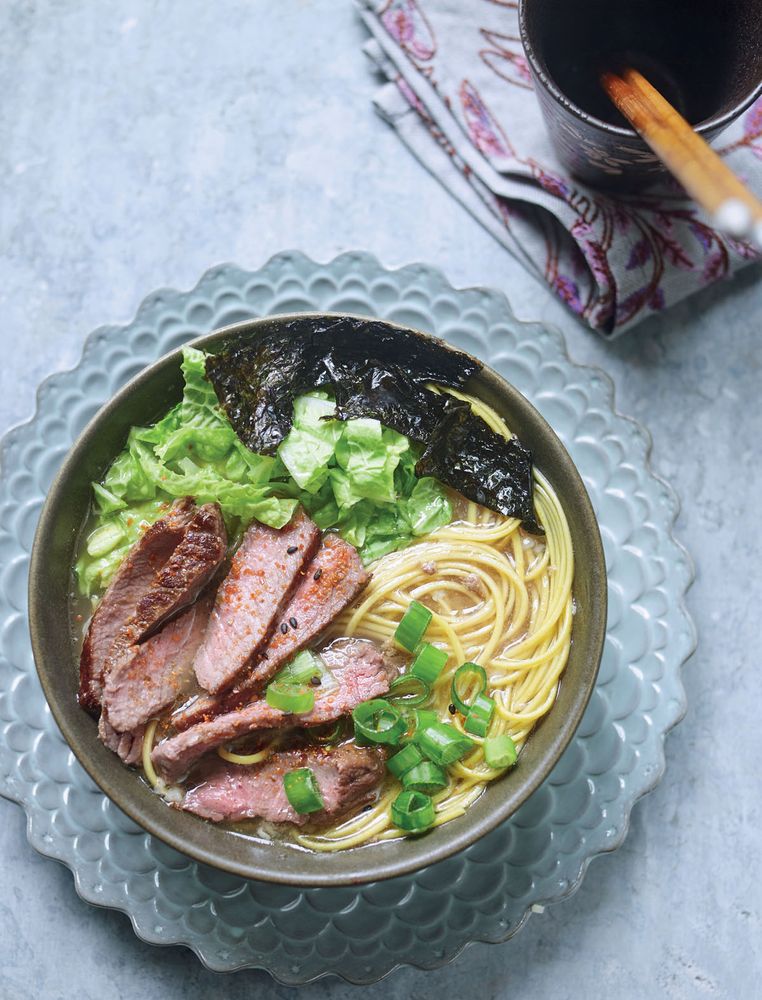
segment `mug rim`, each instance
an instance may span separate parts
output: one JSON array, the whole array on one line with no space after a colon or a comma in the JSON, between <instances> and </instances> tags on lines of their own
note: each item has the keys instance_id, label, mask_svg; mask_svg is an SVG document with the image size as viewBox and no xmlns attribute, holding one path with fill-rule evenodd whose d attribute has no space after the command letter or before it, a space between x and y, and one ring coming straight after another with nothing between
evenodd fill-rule
<instances>
[{"instance_id":1,"label":"mug rim","mask_svg":"<svg viewBox=\"0 0 762 1000\"><path fill-rule=\"evenodd\" d=\"M533 0L519 0L518 12L520 37L525 55L535 75L545 89L558 104L581 121L611 135L644 141L637 131L632 128L615 125L585 111L561 90L539 60L529 35L526 12L528 4ZM748 109L762 94L762 77L757 83L741 100L721 114L717 114L691 126L699 135L706 136L707 132L722 131Z\"/></svg>"}]
</instances>

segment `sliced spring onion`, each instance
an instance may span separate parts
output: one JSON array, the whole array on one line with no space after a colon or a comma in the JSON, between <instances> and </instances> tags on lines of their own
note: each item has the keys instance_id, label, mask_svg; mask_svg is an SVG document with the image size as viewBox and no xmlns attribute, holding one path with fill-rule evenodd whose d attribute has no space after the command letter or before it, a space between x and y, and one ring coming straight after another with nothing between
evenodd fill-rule
<instances>
[{"instance_id":1,"label":"sliced spring onion","mask_svg":"<svg viewBox=\"0 0 762 1000\"><path fill-rule=\"evenodd\" d=\"M424 760L423 754L414 743L409 743L401 750L388 759L387 763L387 767L391 774L398 778L402 778L405 773L419 764Z\"/></svg>"},{"instance_id":2,"label":"sliced spring onion","mask_svg":"<svg viewBox=\"0 0 762 1000\"><path fill-rule=\"evenodd\" d=\"M495 700L486 695L480 693L475 699L466 717L464 727L465 731L480 737L485 737L487 733L495 711Z\"/></svg>"},{"instance_id":3,"label":"sliced spring onion","mask_svg":"<svg viewBox=\"0 0 762 1000\"><path fill-rule=\"evenodd\" d=\"M402 713L406 723L406 730L401 739L400 742L404 744L413 740L416 732L432 722L436 722L439 719L437 713L431 710L417 708L409 709L403 706Z\"/></svg>"},{"instance_id":4,"label":"sliced spring onion","mask_svg":"<svg viewBox=\"0 0 762 1000\"><path fill-rule=\"evenodd\" d=\"M266 700L268 705L281 711L292 714L303 714L311 711L314 707L315 695L313 690L305 686L273 680L266 688Z\"/></svg>"},{"instance_id":5,"label":"sliced spring onion","mask_svg":"<svg viewBox=\"0 0 762 1000\"><path fill-rule=\"evenodd\" d=\"M451 700L461 714L467 716L476 697L486 691L488 682L486 672L483 667L476 663L466 662L459 667L454 674L451 689ZM475 680L478 685L478 689L470 702L465 700L468 695L461 695L461 691L469 689L473 686Z\"/></svg>"},{"instance_id":6,"label":"sliced spring onion","mask_svg":"<svg viewBox=\"0 0 762 1000\"><path fill-rule=\"evenodd\" d=\"M485 739L483 745L484 758L489 767L496 769L501 769L512 766L516 763L518 754L514 741L509 735L504 734Z\"/></svg>"},{"instance_id":7,"label":"sliced spring onion","mask_svg":"<svg viewBox=\"0 0 762 1000\"><path fill-rule=\"evenodd\" d=\"M439 718L436 712L430 710L416 709L415 712L416 729L421 729L430 724L439 721Z\"/></svg>"},{"instance_id":8,"label":"sliced spring onion","mask_svg":"<svg viewBox=\"0 0 762 1000\"><path fill-rule=\"evenodd\" d=\"M480 738L486 737L489 727L489 720L482 715L471 710L465 718L463 727L465 732Z\"/></svg>"},{"instance_id":9,"label":"sliced spring onion","mask_svg":"<svg viewBox=\"0 0 762 1000\"><path fill-rule=\"evenodd\" d=\"M489 722L493 717L495 709L495 702L493 698L485 694L481 693L475 697L467 715L472 715L480 717Z\"/></svg>"},{"instance_id":10,"label":"sliced spring onion","mask_svg":"<svg viewBox=\"0 0 762 1000\"><path fill-rule=\"evenodd\" d=\"M396 746L407 729L407 722L396 707L384 699L374 699L357 705L352 714L356 735L371 743Z\"/></svg>"},{"instance_id":11,"label":"sliced spring onion","mask_svg":"<svg viewBox=\"0 0 762 1000\"><path fill-rule=\"evenodd\" d=\"M465 719L464 726L464 730L471 735L482 738L486 736L490 724L482 717L470 712Z\"/></svg>"},{"instance_id":12,"label":"sliced spring onion","mask_svg":"<svg viewBox=\"0 0 762 1000\"><path fill-rule=\"evenodd\" d=\"M435 817L434 804L429 796L413 790L403 790L391 805L392 820L398 828L406 832L417 832L427 829L433 824Z\"/></svg>"},{"instance_id":13,"label":"sliced spring onion","mask_svg":"<svg viewBox=\"0 0 762 1000\"><path fill-rule=\"evenodd\" d=\"M275 676L275 681L293 684L308 684L313 677L321 677L325 671L325 666L320 658L308 650L303 650L295 655Z\"/></svg>"},{"instance_id":14,"label":"sliced spring onion","mask_svg":"<svg viewBox=\"0 0 762 1000\"><path fill-rule=\"evenodd\" d=\"M423 643L420 648L410 669L410 675L419 678L430 685L436 681L447 662L448 656L447 652L436 647L429 643Z\"/></svg>"},{"instance_id":15,"label":"sliced spring onion","mask_svg":"<svg viewBox=\"0 0 762 1000\"><path fill-rule=\"evenodd\" d=\"M415 732L414 740L425 756L438 765L445 767L464 757L476 745L469 737L464 735L452 726L437 720L429 723Z\"/></svg>"},{"instance_id":16,"label":"sliced spring onion","mask_svg":"<svg viewBox=\"0 0 762 1000\"><path fill-rule=\"evenodd\" d=\"M409 606L395 632L395 640L404 648L413 653L422 640L433 616L431 611L419 602L414 600Z\"/></svg>"},{"instance_id":17,"label":"sliced spring onion","mask_svg":"<svg viewBox=\"0 0 762 1000\"><path fill-rule=\"evenodd\" d=\"M427 701L431 693L430 685L423 678L411 674L404 674L394 679L389 688L389 700L409 708L413 708L423 704Z\"/></svg>"},{"instance_id":18,"label":"sliced spring onion","mask_svg":"<svg viewBox=\"0 0 762 1000\"><path fill-rule=\"evenodd\" d=\"M324 808L324 802L313 771L309 768L300 768L286 773L283 778L283 784L285 793L289 802L296 812L300 814L312 813Z\"/></svg>"},{"instance_id":19,"label":"sliced spring onion","mask_svg":"<svg viewBox=\"0 0 762 1000\"><path fill-rule=\"evenodd\" d=\"M88 555L93 558L98 558L106 555L116 548L119 544L126 540L126 533L120 522L111 520L107 522L94 530L87 539L86 547Z\"/></svg>"},{"instance_id":20,"label":"sliced spring onion","mask_svg":"<svg viewBox=\"0 0 762 1000\"><path fill-rule=\"evenodd\" d=\"M443 769L431 761L423 761L410 769L403 775L402 782L405 789L432 794L445 788L448 784L447 775Z\"/></svg>"}]
</instances>

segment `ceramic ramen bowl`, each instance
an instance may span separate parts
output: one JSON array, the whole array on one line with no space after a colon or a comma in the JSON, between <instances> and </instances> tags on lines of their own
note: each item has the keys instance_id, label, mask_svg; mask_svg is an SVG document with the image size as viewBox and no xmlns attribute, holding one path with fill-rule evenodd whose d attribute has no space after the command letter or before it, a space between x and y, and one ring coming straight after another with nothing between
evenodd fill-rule
<instances>
[{"instance_id":1,"label":"ceramic ramen bowl","mask_svg":"<svg viewBox=\"0 0 762 1000\"><path fill-rule=\"evenodd\" d=\"M182 391L181 352L177 350L145 369L98 412L69 452L49 492L40 520L32 554L29 587L30 628L36 665L46 697L62 734L84 768L107 796L144 829L181 852L205 864L252 879L303 886L333 886L376 881L420 869L465 848L511 816L548 776L578 727L596 680L606 630L606 569L598 526L587 492L573 462L550 426L520 393L486 365L464 388L494 408L532 451L536 465L549 480L560 499L568 521L575 557L574 599L576 608L569 659L553 707L535 728L520 753L517 766L492 783L463 816L419 836L329 853L311 853L284 842L268 843L169 807L161 797L153 793L139 773L130 769L98 740L96 723L76 702L79 651L72 627L73 561L91 503L91 482L99 480L125 443L131 425L154 422L179 400ZM296 317L292 315L245 322L215 332L193 342L193 346L214 352L231 343L245 341Z\"/></svg>"}]
</instances>

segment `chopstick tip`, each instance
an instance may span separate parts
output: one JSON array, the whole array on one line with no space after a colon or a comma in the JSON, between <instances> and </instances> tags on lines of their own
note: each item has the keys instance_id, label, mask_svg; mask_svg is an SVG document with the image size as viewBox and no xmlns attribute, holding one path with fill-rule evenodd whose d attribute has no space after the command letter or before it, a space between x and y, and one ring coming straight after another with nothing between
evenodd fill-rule
<instances>
[{"instance_id":1,"label":"chopstick tip","mask_svg":"<svg viewBox=\"0 0 762 1000\"><path fill-rule=\"evenodd\" d=\"M729 198L720 205L715 214L714 223L717 228L736 238L743 238L749 235L752 225L752 216L748 207L739 198ZM755 229L762 229L759 223ZM755 236L762 235L755 232Z\"/></svg>"}]
</instances>

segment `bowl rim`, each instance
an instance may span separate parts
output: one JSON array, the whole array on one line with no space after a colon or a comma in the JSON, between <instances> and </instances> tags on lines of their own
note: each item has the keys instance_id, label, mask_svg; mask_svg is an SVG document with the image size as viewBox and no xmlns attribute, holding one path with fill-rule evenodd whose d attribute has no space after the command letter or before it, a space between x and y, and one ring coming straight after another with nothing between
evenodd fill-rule
<instances>
[{"instance_id":1,"label":"bowl rim","mask_svg":"<svg viewBox=\"0 0 762 1000\"><path fill-rule=\"evenodd\" d=\"M519 31L523 49L533 71L544 88L559 105L580 121L610 135L640 140L645 150L649 147L633 128L613 124L585 111L560 89L549 72L544 61L539 56L531 39L527 15L527 5L533 0L519 0ZM748 92L722 114L716 113L700 122L691 125L694 131L705 137L710 133L718 133L724 130L746 111L762 94L762 78Z\"/></svg>"},{"instance_id":2,"label":"bowl rim","mask_svg":"<svg viewBox=\"0 0 762 1000\"><path fill-rule=\"evenodd\" d=\"M193 860L241 877L264 882L303 887L328 887L363 884L405 875L442 861L485 836L513 814L547 778L575 734L594 689L602 656L607 624L606 562L598 524L587 490L570 455L547 421L524 395L487 364L436 335L379 317L337 312L302 312L272 315L241 321L208 332L165 354L141 370L102 405L73 442L47 493L32 545L28 586L29 628L36 670L47 702L67 745L99 789L143 830ZM115 755L98 744L104 753L91 754L82 746L72 719L86 717L72 690L72 703L82 716L68 715L69 707L58 703L46 665L42 629L46 556L54 528L56 511L91 439L108 417L114 415L135 391L155 376L160 369L179 367L184 346L204 349L238 336L254 334L272 325L318 318L344 318L376 322L397 330L413 331L449 350L473 357L480 367L478 375L533 423L537 434L549 441L572 481L575 515L586 527L590 561L587 571L597 600L590 607L588 654L590 667L583 683L574 690L571 709L557 726L539 764L514 793L496 803L482 821L467 823L468 817L458 817L421 838L404 840L406 858L393 859L395 840L383 846L390 858L381 864L362 863L366 846L323 855L289 849L289 858L356 858L356 864L344 871L282 871L276 864L284 858L275 845L265 845L273 860L270 865L243 863L194 843L194 839L174 832L171 822L156 821L142 810L152 800L159 801L141 780L135 804L115 793L108 773L116 767L122 772L130 772ZM162 803L160 817L168 821L180 814ZM443 831L451 833L434 846L428 841L431 834ZM572 497L561 497L568 518ZM575 551L575 579L579 568ZM500 779L485 792L500 785Z\"/></svg>"}]
</instances>

